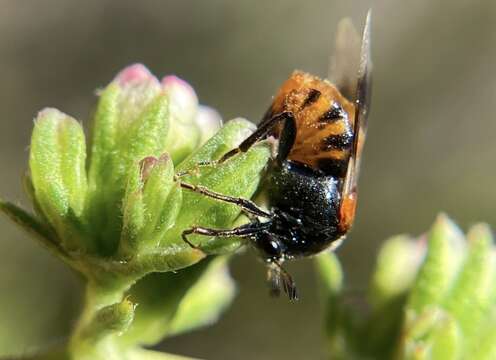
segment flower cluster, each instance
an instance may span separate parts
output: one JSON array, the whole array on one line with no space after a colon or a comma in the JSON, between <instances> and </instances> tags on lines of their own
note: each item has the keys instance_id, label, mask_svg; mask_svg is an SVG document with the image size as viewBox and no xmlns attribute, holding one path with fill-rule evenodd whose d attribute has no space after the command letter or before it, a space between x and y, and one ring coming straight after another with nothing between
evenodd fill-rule
<instances>
[{"instance_id":1,"label":"flower cluster","mask_svg":"<svg viewBox=\"0 0 496 360\"><path fill-rule=\"evenodd\" d=\"M337 260L327 255L320 257L317 262L325 287L325 296L328 306L328 315L326 323L330 351L333 359L369 358L386 359L494 359L496 355L496 333L494 329L496 310L496 253L491 232L485 224L475 225L465 237L456 225L445 216L441 214L428 234L418 240L405 236L397 236L385 242L379 254L366 299L369 306L367 312L359 311L350 305L342 285L342 274Z\"/></svg>"},{"instance_id":2,"label":"flower cluster","mask_svg":"<svg viewBox=\"0 0 496 360\"><path fill-rule=\"evenodd\" d=\"M241 241L191 236L191 242L203 242L202 251L192 248L181 240L181 232L193 226L230 228L241 212L238 207L210 199L181 187L181 182L199 184L224 194L249 198L254 194L271 151L263 143L219 166L199 168L197 163L214 160L236 146L254 130L254 124L242 119L231 120L221 128L221 118L215 110L199 105L197 96L190 85L175 76L166 76L160 81L142 65L136 64L121 71L108 86L99 92L99 101L93 121L89 151L81 123L56 109L48 108L41 111L36 118L30 147L29 172L24 181L35 211L33 215L8 202L0 201L0 210L32 234L47 248L84 277L88 288L85 308L67 346L68 353L74 358L124 358L123 349L136 353L136 344L153 344L169 334L181 332L213 321L233 296L234 286L227 274L223 257L209 259L188 269L209 254L228 253L239 247ZM192 174L178 178L177 173Z\"/></svg>"}]
</instances>

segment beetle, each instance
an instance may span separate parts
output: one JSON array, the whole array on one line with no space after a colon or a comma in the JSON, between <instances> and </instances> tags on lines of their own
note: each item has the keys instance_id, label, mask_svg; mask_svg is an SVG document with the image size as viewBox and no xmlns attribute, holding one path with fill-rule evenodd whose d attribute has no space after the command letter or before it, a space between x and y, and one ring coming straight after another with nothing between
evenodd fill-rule
<instances>
[{"instance_id":1,"label":"beetle","mask_svg":"<svg viewBox=\"0 0 496 360\"><path fill-rule=\"evenodd\" d=\"M245 152L257 142L270 138L276 139L276 153L271 160L262 184L267 191L269 210L263 209L250 200L232 197L214 192L204 187L181 182L182 187L222 201L236 204L250 217L250 223L231 229L214 229L202 227L193 227L182 232L182 239L194 248L199 248L187 239L190 234L223 237L235 236L245 238L256 248L268 265L268 278L272 293L278 295L282 288L292 301L298 298L295 283L281 265L286 260L310 256L328 249L335 249L350 229L354 219L357 200L357 182L361 155L365 138L367 117L369 110L371 75L370 44L370 10L366 18L361 42L350 21L342 21L338 28L336 56L333 69L335 85L328 81L300 71L295 71L281 87L267 112L255 131L236 148L228 152L216 161L198 165L205 166L224 162L241 152Z\"/></svg>"}]
</instances>

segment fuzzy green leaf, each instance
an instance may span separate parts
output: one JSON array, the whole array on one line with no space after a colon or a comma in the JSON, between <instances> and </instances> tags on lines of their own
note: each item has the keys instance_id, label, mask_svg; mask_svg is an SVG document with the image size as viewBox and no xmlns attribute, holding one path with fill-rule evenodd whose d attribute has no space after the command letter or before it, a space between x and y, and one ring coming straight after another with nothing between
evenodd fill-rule
<instances>
[{"instance_id":1,"label":"fuzzy green leaf","mask_svg":"<svg viewBox=\"0 0 496 360\"><path fill-rule=\"evenodd\" d=\"M97 343L110 334L120 335L126 331L132 322L134 318L135 309L136 305L131 302L128 298L124 298L121 302L103 307L95 314L91 321L83 330L79 340L82 341L89 341L92 343Z\"/></svg>"},{"instance_id":2,"label":"fuzzy green leaf","mask_svg":"<svg viewBox=\"0 0 496 360\"><path fill-rule=\"evenodd\" d=\"M131 360L199 360L193 358L176 355L170 354L154 351L137 348L133 348L126 352L125 355L126 359Z\"/></svg>"},{"instance_id":3,"label":"fuzzy green leaf","mask_svg":"<svg viewBox=\"0 0 496 360\"><path fill-rule=\"evenodd\" d=\"M69 263L73 263L69 255L60 245L59 241L55 233L43 223L35 217L19 207L11 203L0 200L0 211L8 217L25 231L39 241L39 243L54 255Z\"/></svg>"},{"instance_id":4,"label":"fuzzy green leaf","mask_svg":"<svg viewBox=\"0 0 496 360\"><path fill-rule=\"evenodd\" d=\"M136 313L136 318L131 327L121 338L122 342L128 345L139 343L139 344L152 345L169 335L208 324L217 318L219 314L232 299L234 292L234 286L226 272L226 260L222 258L213 258L175 273L170 272L150 274L136 284L131 290L131 299L139 304Z\"/></svg>"},{"instance_id":5,"label":"fuzzy green leaf","mask_svg":"<svg viewBox=\"0 0 496 360\"><path fill-rule=\"evenodd\" d=\"M203 272L202 276L189 290L185 295L178 307L177 311L171 322L168 336L177 335L201 327L215 323L223 312L232 301L234 297L236 288L234 283L228 272L226 257L216 257L209 265L207 269Z\"/></svg>"},{"instance_id":6,"label":"fuzzy green leaf","mask_svg":"<svg viewBox=\"0 0 496 360\"><path fill-rule=\"evenodd\" d=\"M179 180L192 184L204 186L212 191L235 197L251 198L258 186L262 174L270 155L270 151L267 145L260 144L226 162L211 168L204 168L196 169L200 175L185 176ZM240 213L240 208L235 205L230 205L187 190L183 190L183 205L175 225L166 235L161 244L179 244L183 246L187 246L181 239L181 232L193 226L202 226L221 229L230 227ZM210 140L190 157L178 166L178 171L190 170L195 171L195 165L199 162L218 158L234 147L251 132L253 125L245 120L238 119L229 122ZM200 244L203 250L208 253L222 252L236 241L223 239L216 241L212 238L201 236L191 236L191 242Z\"/></svg>"}]
</instances>

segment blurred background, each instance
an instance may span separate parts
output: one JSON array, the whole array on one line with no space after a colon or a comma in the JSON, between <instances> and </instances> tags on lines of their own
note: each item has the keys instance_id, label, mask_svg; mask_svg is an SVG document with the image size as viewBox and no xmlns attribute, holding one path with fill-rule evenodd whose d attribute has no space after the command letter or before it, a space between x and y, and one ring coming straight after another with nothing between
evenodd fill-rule
<instances>
[{"instance_id":1,"label":"blurred background","mask_svg":"<svg viewBox=\"0 0 496 360\"><path fill-rule=\"evenodd\" d=\"M95 90L109 82L119 69L132 62L144 62L157 76L173 73L189 81L197 89L201 102L217 108L226 120L240 115L257 123L270 102L272 95L294 68L325 76L338 20L347 15L360 27L370 3L344 0L310 0L240 1L220 0L72 1L60 0L30 1L0 0L0 194L4 198L26 204L19 179L27 167L29 141L34 114L45 106L54 106L82 120L86 127L96 101ZM364 290L380 242L397 233L420 234L427 230L438 212L445 211L465 229L478 220L496 226L495 196L496 116L496 2L489 0L402 1L378 0L373 3L373 49L374 71L373 103L362 171L358 217L354 229L338 252L346 271L347 285L351 291ZM236 302L216 326L165 341L160 347L170 352L211 359L318 359L323 357L322 316L311 260L301 261L288 265L300 287L301 301L292 305L284 298L276 300L267 297L264 268L250 251L234 259L232 272L240 287ZM0 355L35 344L60 341L77 312L81 286L76 277L12 225L0 217Z\"/></svg>"}]
</instances>

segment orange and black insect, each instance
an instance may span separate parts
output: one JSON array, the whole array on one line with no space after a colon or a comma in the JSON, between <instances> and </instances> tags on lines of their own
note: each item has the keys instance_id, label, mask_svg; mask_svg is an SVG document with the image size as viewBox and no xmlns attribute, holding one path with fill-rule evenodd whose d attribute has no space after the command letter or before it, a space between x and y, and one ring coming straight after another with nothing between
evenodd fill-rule
<instances>
[{"instance_id":1,"label":"orange and black insect","mask_svg":"<svg viewBox=\"0 0 496 360\"><path fill-rule=\"evenodd\" d=\"M241 143L239 147L225 154L218 162L223 162L240 152L244 152L259 141L272 137L276 139L277 151L269 166L264 181L267 192L269 209L265 210L248 200L226 196L194 185L182 184L183 187L217 199L239 205L252 219L249 223L233 229L224 230L196 227L186 230L183 234L183 240L192 246L186 235L193 234L227 237L234 236L247 238L269 265L268 277L274 293L278 294L281 286L291 299L297 299L296 287L290 276L281 266L283 261L316 254L326 249L335 247L349 230L355 217L358 171L366 130L366 121L369 108L371 63L370 58L370 11L366 20L361 43L354 29L349 22L342 22L338 31L337 51L334 69L334 84L303 72L295 71L281 87L268 111L255 132Z\"/></svg>"}]
</instances>

